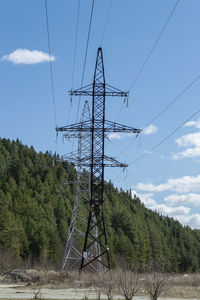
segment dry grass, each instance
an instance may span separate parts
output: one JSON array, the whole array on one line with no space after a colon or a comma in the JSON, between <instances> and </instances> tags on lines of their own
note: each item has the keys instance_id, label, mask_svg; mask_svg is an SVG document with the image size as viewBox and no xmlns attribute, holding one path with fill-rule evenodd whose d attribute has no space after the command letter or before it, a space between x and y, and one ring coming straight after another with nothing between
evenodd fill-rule
<instances>
[{"instance_id":1,"label":"dry grass","mask_svg":"<svg viewBox=\"0 0 200 300\"><path fill-rule=\"evenodd\" d=\"M100 294L107 292L108 290L111 295L112 290L119 295L119 292L115 285L113 289L108 285L109 275L85 273L79 274L79 272L72 272L68 275L53 271L29 270L13 270L5 274L1 272L0 281L4 283L17 283L24 282L28 286L32 287L65 288L84 288L89 291L95 291L98 299ZM178 298L176 299L193 298L200 299L200 274L186 274L184 275L181 274L177 275L170 275L170 287L164 294L164 296ZM140 274L140 279L142 282L141 288L138 292L139 295L144 295L144 288L145 274ZM121 272L120 270L116 270L112 272L112 278L117 278L117 273Z\"/></svg>"},{"instance_id":2,"label":"dry grass","mask_svg":"<svg viewBox=\"0 0 200 300\"><path fill-rule=\"evenodd\" d=\"M178 275L170 276L171 280L170 287L171 288L166 291L165 295L169 297L176 297L181 299L188 298L195 298L200 299L200 274L186 274L184 275Z\"/></svg>"}]
</instances>

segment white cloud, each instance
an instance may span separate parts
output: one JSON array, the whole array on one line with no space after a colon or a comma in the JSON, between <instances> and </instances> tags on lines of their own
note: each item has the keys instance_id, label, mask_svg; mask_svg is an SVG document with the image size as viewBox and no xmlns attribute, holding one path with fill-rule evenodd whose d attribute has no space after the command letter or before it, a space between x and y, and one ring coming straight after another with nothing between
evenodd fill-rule
<instances>
[{"instance_id":1,"label":"white cloud","mask_svg":"<svg viewBox=\"0 0 200 300\"><path fill-rule=\"evenodd\" d=\"M184 135L181 137L175 140L179 147L190 147L185 150L181 152L173 154L172 155L173 159L177 160L178 159L189 157L190 158L196 157L200 157L200 132L197 132L195 133Z\"/></svg>"},{"instance_id":2,"label":"white cloud","mask_svg":"<svg viewBox=\"0 0 200 300\"><path fill-rule=\"evenodd\" d=\"M150 207L153 205L156 205L156 201L151 197L153 197L153 193L147 193L145 194L137 193L134 191L132 191L132 195L134 196L135 195L140 199L142 203L144 203L145 206Z\"/></svg>"},{"instance_id":3,"label":"white cloud","mask_svg":"<svg viewBox=\"0 0 200 300\"><path fill-rule=\"evenodd\" d=\"M136 195L141 201L146 206L152 210L156 211L165 215L171 216L171 217L175 216L184 215L190 214L189 213L191 209L188 207L184 206L180 206L174 207L168 206L164 204L157 204L155 200L153 198L154 193L144 193L146 194L137 193L134 191L132 191L132 196Z\"/></svg>"},{"instance_id":4,"label":"white cloud","mask_svg":"<svg viewBox=\"0 0 200 300\"><path fill-rule=\"evenodd\" d=\"M191 208L184 206L170 207L164 204L157 204L150 207L151 209L159 212L165 215L172 216L170 217L175 217L181 215L186 215L190 213Z\"/></svg>"},{"instance_id":5,"label":"white cloud","mask_svg":"<svg viewBox=\"0 0 200 300\"><path fill-rule=\"evenodd\" d=\"M181 206L173 207L169 207L163 204L157 204L159 205L152 206L150 209L154 210L170 217L172 217L177 220L184 225L187 225L191 227L192 228L200 228L200 214L189 214L190 210L190 208L189 207Z\"/></svg>"},{"instance_id":6,"label":"white cloud","mask_svg":"<svg viewBox=\"0 0 200 300\"><path fill-rule=\"evenodd\" d=\"M7 55L3 56L1 60L6 61L12 62L14 64L35 64L39 63L48 62L49 60L54 61L55 59L55 57L53 56L49 56L49 54L37 50L21 49L16 49L15 51Z\"/></svg>"},{"instance_id":7,"label":"white cloud","mask_svg":"<svg viewBox=\"0 0 200 300\"><path fill-rule=\"evenodd\" d=\"M164 202L165 200L168 204L173 206L174 205L194 205L196 207L200 207L200 194L188 193L190 194L184 194L180 195L176 194L173 194L164 198Z\"/></svg>"},{"instance_id":8,"label":"white cloud","mask_svg":"<svg viewBox=\"0 0 200 300\"><path fill-rule=\"evenodd\" d=\"M142 132L144 133L142 134L148 135L156 133L158 131L157 127L152 124L150 124L150 125L144 128Z\"/></svg>"},{"instance_id":9,"label":"white cloud","mask_svg":"<svg viewBox=\"0 0 200 300\"><path fill-rule=\"evenodd\" d=\"M180 195L172 195L168 197L165 198L165 202L166 200L170 205L170 206L163 204L157 204L155 200L152 198L154 194L152 193L144 193L146 194L137 193L136 191L132 191L132 195L134 196L134 195L138 196L145 206L152 210L167 216L172 217L180 222L184 225L188 225L193 228L200 228L200 214L192 214L190 215L191 208L183 205L181 206L174 206L177 204L190 204L190 202L188 202L182 203L178 200L186 198L190 200L195 202L194 206L195 204L199 206L198 199L200 199L200 195L196 194Z\"/></svg>"},{"instance_id":10,"label":"white cloud","mask_svg":"<svg viewBox=\"0 0 200 300\"><path fill-rule=\"evenodd\" d=\"M200 192L200 175L196 176L184 176L180 178L170 179L168 179L166 183L161 184L157 185L140 183L136 185L136 189L149 192L161 192L165 191L170 190L174 191L178 193L179 193Z\"/></svg>"},{"instance_id":11,"label":"white cloud","mask_svg":"<svg viewBox=\"0 0 200 300\"><path fill-rule=\"evenodd\" d=\"M167 183L156 185L154 185L150 183L148 184L140 183L136 185L136 188L139 190L151 192L160 192L164 191L172 189L171 188L170 184L167 181Z\"/></svg>"},{"instance_id":12,"label":"white cloud","mask_svg":"<svg viewBox=\"0 0 200 300\"><path fill-rule=\"evenodd\" d=\"M185 124L184 127L191 127L200 128L200 119L196 120L198 121L190 121Z\"/></svg>"},{"instance_id":13,"label":"white cloud","mask_svg":"<svg viewBox=\"0 0 200 300\"><path fill-rule=\"evenodd\" d=\"M119 139L117 140L121 139L134 136L134 133L120 133L122 134L114 132L112 133L111 133L107 135L108 139Z\"/></svg>"},{"instance_id":14,"label":"white cloud","mask_svg":"<svg viewBox=\"0 0 200 300\"><path fill-rule=\"evenodd\" d=\"M185 135L184 135L181 137L175 140L179 147L184 147L193 146L200 147L200 132L195 132L197 133L193 133Z\"/></svg>"},{"instance_id":15,"label":"white cloud","mask_svg":"<svg viewBox=\"0 0 200 300\"><path fill-rule=\"evenodd\" d=\"M111 139L121 139L122 137L122 135L118 133L113 132L113 133L108 134L108 138Z\"/></svg>"},{"instance_id":16,"label":"white cloud","mask_svg":"<svg viewBox=\"0 0 200 300\"><path fill-rule=\"evenodd\" d=\"M200 214L194 214L190 215L187 216L187 215L180 216L175 219L177 219L184 225L188 225L193 228L200 228Z\"/></svg>"},{"instance_id":17,"label":"white cloud","mask_svg":"<svg viewBox=\"0 0 200 300\"><path fill-rule=\"evenodd\" d=\"M176 153L177 154L173 153L172 152L172 157L175 161L176 160L184 158L189 158L200 157L200 148L194 147L196 148L189 148L182 152Z\"/></svg>"}]
</instances>

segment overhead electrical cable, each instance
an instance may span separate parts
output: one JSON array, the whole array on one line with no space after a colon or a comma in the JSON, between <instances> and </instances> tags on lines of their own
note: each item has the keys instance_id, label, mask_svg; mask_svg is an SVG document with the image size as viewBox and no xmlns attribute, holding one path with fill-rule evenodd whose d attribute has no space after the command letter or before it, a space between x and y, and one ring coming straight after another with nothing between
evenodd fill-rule
<instances>
[{"instance_id":1,"label":"overhead electrical cable","mask_svg":"<svg viewBox=\"0 0 200 300\"><path fill-rule=\"evenodd\" d=\"M148 126L154 121L156 120L165 112L174 104L192 87L200 78L200 74L196 76L182 91L170 102L150 121L146 123L143 127L144 128ZM120 152L120 153L117 157L121 155L127 151L136 140L136 138L132 140L128 146L126 146L126 148Z\"/></svg>"},{"instance_id":2,"label":"overhead electrical cable","mask_svg":"<svg viewBox=\"0 0 200 300\"><path fill-rule=\"evenodd\" d=\"M74 81L75 68L76 62L77 45L78 39L78 34L79 24L80 8L80 0L78 0L77 14L76 21L76 31L75 35L74 50L73 64L72 71L72 77L71 86L71 90L73 89ZM68 114L67 123L68 123L71 112L71 104L68 112Z\"/></svg>"},{"instance_id":3,"label":"overhead electrical cable","mask_svg":"<svg viewBox=\"0 0 200 300\"><path fill-rule=\"evenodd\" d=\"M100 42L100 44L102 44L106 30L108 25L108 21L109 19L112 6L112 4L113 0L110 0L110 1L107 13L104 27Z\"/></svg>"},{"instance_id":4,"label":"overhead electrical cable","mask_svg":"<svg viewBox=\"0 0 200 300\"><path fill-rule=\"evenodd\" d=\"M176 102L193 86L200 78L200 73L195 79L186 86L175 98L160 111L152 120L147 123L144 127L146 127L156 120L166 111Z\"/></svg>"},{"instance_id":5,"label":"overhead electrical cable","mask_svg":"<svg viewBox=\"0 0 200 300\"><path fill-rule=\"evenodd\" d=\"M164 138L158 143L146 152L140 156L130 163L130 165L135 163L143 158L154 151L157 148L161 145L166 141L180 129L188 122L192 119L198 114L200 113L200 108L198 108L191 116L177 127L168 135Z\"/></svg>"},{"instance_id":6,"label":"overhead electrical cable","mask_svg":"<svg viewBox=\"0 0 200 300\"><path fill-rule=\"evenodd\" d=\"M121 151L117 157L121 156L123 153L123 156L125 152L126 154L126 152L131 146L131 145L135 143L137 136L133 139L132 140L130 143L130 144L127 145L126 148L125 148Z\"/></svg>"},{"instance_id":7,"label":"overhead electrical cable","mask_svg":"<svg viewBox=\"0 0 200 300\"><path fill-rule=\"evenodd\" d=\"M53 105L54 115L55 125L57 128L57 117L56 113L55 98L54 86L53 73L52 63L51 48L50 36L49 29L48 13L47 0L45 0L45 8L46 24L47 31L48 47L49 60L50 74L51 83L52 97Z\"/></svg>"},{"instance_id":8,"label":"overhead electrical cable","mask_svg":"<svg viewBox=\"0 0 200 300\"><path fill-rule=\"evenodd\" d=\"M73 64L72 75L71 89L73 89L74 79L75 67L76 59L77 47L78 35L79 23L80 7L80 0L78 0L77 16L76 21L76 31L75 35L74 50Z\"/></svg>"},{"instance_id":9,"label":"overhead electrical cable","mask_svg":"<svg viewBox=\"0 0 200 300\"><path fill-rule=\"evenodd\" d=\"M108 136L108 139L107 139L111 145L115 147L118 151L121 151L119 147L110 140ZM127 157L128 160L130 160L130 156L129 158L127 154L125 153L127 152L122 152L124 153L120 152L120 154L118 154L118 156L116 157L118 157L122 154Z\"/></svg>"},{"instance_id":10,"label":"overhead electrical cable","mask_svg":"<svg viewBox=\"0 0 200 300\"><path fill-rule=\"evenodd\" d=\"M145 59L138 71L133 81L130 86L129 90L131 90L135 84L137 80L141 74L145 66L149 60L153 52L162 36L174 13L177 7L181 0L177 0L174 6L162 28L157 38Z\"/></svg>"},{"instance_id":11,"label":"overhead electrical cable","mask_svg":"<svg viewBox=\"0 0 200 300\"><path fill-rule=\"evenodd\" d=\"M124 171L122 169L119 174L113 179L112 180L113 183L115 183L118 178L122 175Z\"/></svg>"},{"instance_id":12,"label":"overhead electrical cable","mask_svg":"<svg viewBox=\"0 0 200 300\"><path fill-rule=\"evenodd\" d=\"M94 7L94 0L92 0L92 5L91 9L89 25L87 39L86 47L85 51L85 55L83 69L81 83L81 89L83 86L84 78L86 65L88 49L90 37L91 28L93 15ZM76 117L76 121L77 123L79 113L80 105L81 95L79 98L77 113Z\"/></svg>"},{"instance_id":13,"label":"overhead electrical cable","mask_svg":"<svg viewBox=\"0 0 200 300\"><path fill-rule=\"evenodd\" d=\"M181 0L177 0L173 8L164 24L155 41L153 45L147 55L139 69L130 86L128 90L130 91L134 86L136 82L140 76L146 65L153 53L164 32L170 21L177 7ZM123 103L120 109L119 113L117 117L116 122L118 121L119 117L124 106L124 103Z\"/></svg>"}]
</instances>

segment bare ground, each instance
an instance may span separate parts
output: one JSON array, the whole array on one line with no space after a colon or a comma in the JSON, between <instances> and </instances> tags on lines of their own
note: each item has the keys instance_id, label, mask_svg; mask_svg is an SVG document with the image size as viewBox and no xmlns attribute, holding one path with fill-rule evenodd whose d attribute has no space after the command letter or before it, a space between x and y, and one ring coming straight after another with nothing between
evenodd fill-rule
<instances>
[{"instance_id":1,"label":"bare ground","mask_svg":"<svg viewBox=\"0 0 200 300\"><path fill-rule=\"evenodd\" d=\"M63 274L53 271L23 270L13 270L11 271L0 274L0 299L35 299L60 299L97 299L100 292L101 296L101 299L107 299L107 296L102 291L96 290L92 284L94 275L88 274L83 274L80 278L78 273L71 273L69 277ZM169 288L165 293L165 298L158 298L161 299L177 299L200 299L200 274L187 274L181 275L171 276L171 279ZM133 299L141 300L145 300L149 299L141 288L139 295ZM116 294L113 298L117 299L122 299L122 297Z\"/></svg>"}]
</instances>

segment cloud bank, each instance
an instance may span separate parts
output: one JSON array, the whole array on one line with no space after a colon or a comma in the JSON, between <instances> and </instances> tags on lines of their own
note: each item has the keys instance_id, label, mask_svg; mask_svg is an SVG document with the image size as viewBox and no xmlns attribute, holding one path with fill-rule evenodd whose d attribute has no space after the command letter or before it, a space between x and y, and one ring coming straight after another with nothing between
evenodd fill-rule
<instances>
[{"instance_id":1,"label":"cloud bank","mask_svg":"<svg viewBox=\"0 0 200 300\"><path fill-rule=\"evenodd\" d=\"M173 159L177 160L183 158L189 158L200 157L200 132L198 132L194 133L188 134L176 139L175 142L179 145L177 146L185 148L187 149L183 151L175 154L172 154L173 158Z\"/></svg>"},{"instance_id":2,"label":"cloud bank","mask_svg":"<svg viewBox=\"0 0 200 300\"><path fill-rule=\"evenodd\" d=\"M166 183L161 184L157 185L151 184L153 183L148 184L140 183L136 185L136 189L139 190L149 192L161 192L169 190L170 191L174 191L178 193L185 193L196 192L200 192L200 175L196 176L184 176L180 178L168 179Z\"/></svg>"},{"instance_id":3,"label":"cloud bank","mask_svg":"<svg viewBox=\"0 0 200 300\"><path fill-rule=\"evenodd\" d=\"M175 139L175 141L179 147L185 148L186 149L182 151L177 153L172 153L172 158L175 160L177 160L185 158L193 158L200 157L200 131L194 133L190 133L182 136L179 138ZM199 119L195 121L190 121L185 124L184 127L193 127L199 129L200 129L200 119Z\"/></svg>"},{"instance_id":4,"label":"cloud bank","mask_svg":"<svg viewBox=\"0 0 200 300\"><path fill-rule=\"evenodd\" d=\"M188 225L193 228L200 228L200 214L196 213L195 214L191 214L191 208L183 205L179 206L175 206L181 204L186 204L191 203L189 202L193 200L196 202L192 204L198 206L199 206L200 202L200 195L196 194L182 195L172 195L164 199L169 205L162 204L158 204L153 198L154 193L145 193L143 194L132 191L133 196L133 200L135 195L140 198L141 202L148 208L152 210L167 216L172 217L180 222L184 225Z\"/></svg>"},{"instance_id":5,"label":"cloud bank","mask_svg":"<svg viewBox=\"0 0 200 300\"><path fill-rule=\"evenodd\" d=\"M173 194L164 198L164 201L168 203L168 204L173 206L176 205L191 205L196 207L200 207L200 194L190 193L188 194L184 194L180 195L176 194Z\"/></svg>"}]
</instances>

